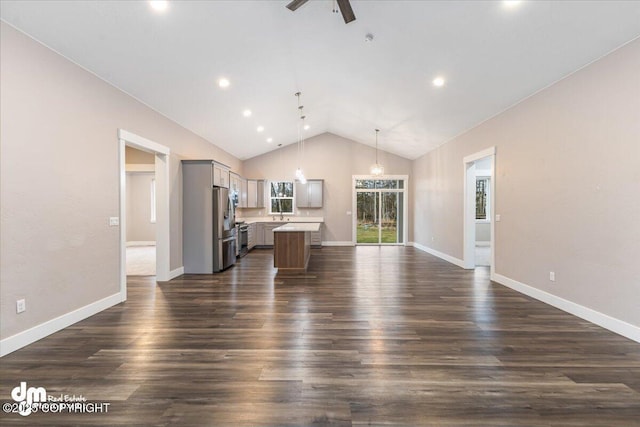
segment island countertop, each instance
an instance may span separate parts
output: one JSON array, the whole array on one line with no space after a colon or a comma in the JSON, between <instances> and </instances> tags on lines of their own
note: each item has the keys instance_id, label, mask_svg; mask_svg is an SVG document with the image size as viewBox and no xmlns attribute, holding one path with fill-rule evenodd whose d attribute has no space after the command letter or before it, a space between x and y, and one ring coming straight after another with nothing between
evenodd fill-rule
<instances>
[{"instance_id":1,"label":"island countertop","mask_svg":"<svg viewBox=\"0 0 640 427\"><path fill-rule=\"evenodd\" d=\"M314 232L319 231L320 223L288 223L273 229L274 232Z\"/></svg>"}]
</instances>

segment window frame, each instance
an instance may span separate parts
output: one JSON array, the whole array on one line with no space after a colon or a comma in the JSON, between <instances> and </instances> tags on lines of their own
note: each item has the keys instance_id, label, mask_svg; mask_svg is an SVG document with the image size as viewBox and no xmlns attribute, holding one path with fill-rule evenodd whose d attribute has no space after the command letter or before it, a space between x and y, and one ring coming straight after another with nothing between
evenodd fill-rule
<instances>
[{"instance_id":1,"label":"window frame","mask_svg":"<svg viewBox=\"0 0 640 427\"><path fill-rule=\"evenodd\" d=\"M291 180L269 180L269 215L285 215L289 216L295 214L295 181ZM277 184L283 183L287 184L291 184L291 188L292 196L281 196L283 197L276 196L272 196L272 187L274 183ZM281 212L272 210L273 204L273 200L291 200L291 212Z\"/></svg>"},{"instance_id":2,"label":"window frame","mask_svg":"<svg viewBox=\"0 0 640 427\"><path fill-rule=\"evenodd\" d=\"M491 223L491 176L487 175L476 175L476 183L480 180L486 181L485 186L485 198L486 196L485 205L485 218L481 219L476 218L475 221L477 223Z\"/></svg>"}]
</instances>

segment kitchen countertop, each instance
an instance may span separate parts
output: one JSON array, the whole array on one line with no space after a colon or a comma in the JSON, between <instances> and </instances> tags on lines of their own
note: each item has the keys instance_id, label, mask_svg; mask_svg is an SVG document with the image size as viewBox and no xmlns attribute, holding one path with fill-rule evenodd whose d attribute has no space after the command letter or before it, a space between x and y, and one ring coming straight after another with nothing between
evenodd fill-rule
<instances>
[{"instance_id":1,"label":"kitchen countertop","mask_svg":"<svg viewBox=\"0 0 640 427\"><path fill-rule=\"evenodd\" d=\"M275 232L314 232L319 231L320 223L317 222L313 223L291 223L283 225L272 230Z\"/></svg>"},{"instance_id":2,"label":"kitchen countertop","mask_svg":"<svg viewBox=\"0 0 640 427\"><path fill-rule=\"evenodd\" d=\"M257 223L323 223L324 221L323 217L292 216L284 216L283 220L280 220L280 215L274 216L255 217L237 218L236 222L244 221L246 224Z\"/></svg>"}]
</instances>

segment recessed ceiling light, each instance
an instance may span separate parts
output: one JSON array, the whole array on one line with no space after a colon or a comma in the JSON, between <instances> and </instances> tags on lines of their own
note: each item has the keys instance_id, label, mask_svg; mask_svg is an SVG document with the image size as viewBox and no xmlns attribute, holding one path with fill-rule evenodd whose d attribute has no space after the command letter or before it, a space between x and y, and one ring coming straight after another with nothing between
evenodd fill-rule
<instances>
[{"instance_id":1,"label":"recessed ceiling light","mask_svg":"<svg viewBox=\"0 0 640 427\"><path fill-rule=\"evenodd\" d=\"M308 125L304 125L304 130L308 130L310 127L310 125L306 124Z\"/></svg>"},{"instance_id":2,"label":"recessed ceiling light","mask_svg":"<svg viewBox=\"0 0 640 427\"><path fill-rule=\"evenodd\" d=\"M264 127L262 126L258 126L256 130L258 131L256 132L262 132L264 131Z\"/></svg>"},{"instance_id":3,"label":"recessed ceiling light","mask_svg":"<svg viewBox=\"0 0 640 427\"><path fill-rule=\"evenodd\" d=\"M436 77L433 81L433 85L437 87L441 87L444 86L445 81L444 78L440 77Z\"/></svg>"},{"instance_id":4,"label":"recessed ceiling light","mask_svg":"<svg viewBox=\"0 0 640 427\"><path fill-rule=\"evenodd\" d=\"M252 111L248 109L247 109L243 111L243 116L246 117L250 117L252 115Z\"/></svg>"},{"instance_id":5,"label":"recessed ceiling light","mask_svg":"<svg viewBox=\"0 0 640 427\"><path fill-rule=\"evenodd\" d=\"M168 6L168 1L164 0L150 0L149 3L152 9L153 9L158 12L163 12L167 10Z\"/></svg>"},{"instance_id":6,"label":"recessed ceiling light","mask_svg":"<svg viewBox=\"0 0 640 427\"><path fill-rule=\"evenodd\" d=\"M218 84L220 88L226 88L230 86L230 81L226 78L221 78L218 80Z\"/></svg>"},{"instance_id":7,"label":"recessed ceiling light","mask_svg":"<svg viewBox=\"0 0 640 427\"><path fill-rule=\"evenodd\" d=\"M273 142L273 138L270 137L266 139L267 144L268 143L272 143Z\"/></svg>"},{"instance_id":8,"label":"recessed ceiling light","mask_svg":"<svg viewBox=\"0 0 640 427\"><path fill-rule=\"evenodd\" d=\"M511 8L516 6L520 4L522 2L519 0L505 0L503 3L505 7Z\"/></svg>"}]
</instances>

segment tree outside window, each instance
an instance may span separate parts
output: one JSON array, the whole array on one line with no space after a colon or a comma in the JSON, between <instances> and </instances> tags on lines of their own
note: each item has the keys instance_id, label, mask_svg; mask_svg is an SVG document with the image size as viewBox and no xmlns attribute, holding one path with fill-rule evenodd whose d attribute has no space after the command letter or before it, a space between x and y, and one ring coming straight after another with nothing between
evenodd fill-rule
<instances>
[{"instance_id":1,"label":"tree outside window","mask_svg":"<svg viewBox=\"0 0 640 427\"><path fill-rule=\"evenodd\" d=\"M489 220L489 211L488 207L489 201L489 178L476 178L476 220Z\"/></svg>"}]
</instances>

